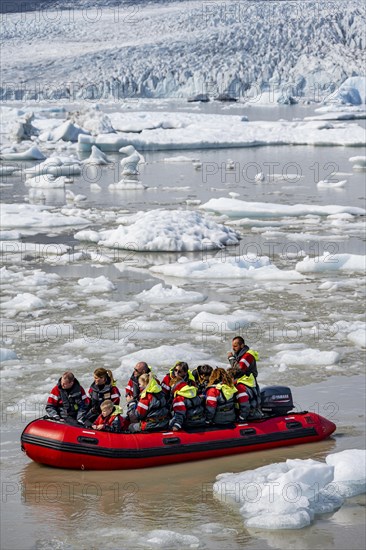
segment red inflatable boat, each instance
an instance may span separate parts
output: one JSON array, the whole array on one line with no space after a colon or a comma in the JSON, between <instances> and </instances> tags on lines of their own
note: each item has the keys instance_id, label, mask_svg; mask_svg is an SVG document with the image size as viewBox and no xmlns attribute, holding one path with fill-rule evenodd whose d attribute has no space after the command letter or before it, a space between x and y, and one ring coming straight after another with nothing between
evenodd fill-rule
<instances>
[{"instance_id":1,"label":"red inflatable boat","mask_svg":"<svg viewBox=\"0 0 366 550\"><path fill-rule=\"evenodd\" d=\"M327 438L337 429L334 423L312 412L296 412L233 425L224 429L206 428L201 431L160 432L133 434L125 433L117 434L68 425L64 423L45 419L39 419L29 423L22 433L21 440L22 448L29 458L39 463L61 468L95 470L130 469L157 466L188 461L205 459L283 446L315 442Z\"/></svg>"}]
</instances>

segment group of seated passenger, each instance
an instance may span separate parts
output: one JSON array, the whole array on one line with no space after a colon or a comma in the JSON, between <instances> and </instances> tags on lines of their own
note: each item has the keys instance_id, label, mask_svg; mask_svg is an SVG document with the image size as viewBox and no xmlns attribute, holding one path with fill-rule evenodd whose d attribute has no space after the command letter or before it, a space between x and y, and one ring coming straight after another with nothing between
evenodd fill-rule
<instances>
[{"instance_id":1,"label":"group of seated passenger","mask_svg":"<svg viewBox=\"0 0 366 550\"><path fill-rule=\"evenodd\" d=\"M230 366L227 370L205 364L191 371L185 361L178 361L169 371L160 383L147 363L142 361L137 363L126 387L127 414L123 417L120 402L121 394L117 387L111 371L98 367L94 372L94 381L91 385L87 394L71 372L65 372L50 393L46 407L47 415L56 420L69 422L105 431L138 433L169 429L173 431L188 428L202 428L208 425L223 426L252 419L261 418L259 388L256 380L257 372L256 365L257 353L247 347L242 337L234 337L233 342L233 352L228 353Z\"/></svg>"},{"instance_id":2,"label":"group of seated passenger","mask_svg":"<svg viewBox=\"0 0 366 550\"><path fill-rule=\"evenodd\" d=\"M54 420L65 421L76 423L89 427L98 419L102 412L101 405L106 402L110 401L113 406L119 406L121 394L117 387L111 371L103 368L98 368L93 372L94 379L87 394L72 372L68 371L63 373L57 384L51 391L47 400L46 409L47 415Z\"/></svg>"}]
</instances>

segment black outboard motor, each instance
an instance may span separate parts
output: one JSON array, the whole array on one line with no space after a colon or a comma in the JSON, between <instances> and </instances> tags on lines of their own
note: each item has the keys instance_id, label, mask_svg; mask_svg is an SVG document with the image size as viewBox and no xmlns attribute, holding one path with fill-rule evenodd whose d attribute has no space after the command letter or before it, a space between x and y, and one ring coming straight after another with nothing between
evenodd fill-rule
<instances>
[{"instance_id":1,"label":"black outboard motor","mask_svg":"<svg viewBox=\"0 0 366 550\"><path fill-rule=\"evenodd\" d=\"M293 403L292 394L290 388L283 386L269 386L261 389L261 409L265 414L278 416L279 415L286 415L294 407Z\"/></svg>"}]
</instances>

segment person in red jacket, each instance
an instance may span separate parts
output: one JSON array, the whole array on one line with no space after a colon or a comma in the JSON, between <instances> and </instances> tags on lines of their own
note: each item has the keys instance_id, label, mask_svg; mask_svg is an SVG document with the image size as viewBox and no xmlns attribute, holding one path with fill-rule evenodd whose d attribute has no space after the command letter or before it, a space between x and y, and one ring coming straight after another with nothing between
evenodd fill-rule
<instances>
[{"instance_id":1,"label":"person in red jacket","mask_svg":"<svg viewBox=\"0 0 366 550\"><path fill-rule=\"evenodd\" d=\"M252 418L261 418L263 415L260 409L261 400L260 397L260 389L257 380L258 372L257 367L258 353L254 350L249 348L242 337L237 336L232 339L232 351L227 354L231 367L230 371L234 378L237 384L240 384L239 393L244 394L245 391L248 395L250 411L247 410L247 407L243 402L241 408L242 410L241 415L243 418L249 415Z\"/></svg>"},{"instance_id":2,"label":"person in red jacket","mask_svg":"<svg viewBox=\"0 0 366 550\"><path fill-rule=\"evenodd\" d=\"M261 410L261 395L259 386L257 381L258 371L257 367L258 353L245 344L244 338L240 336L235 336L232 341L232 346L233 352L229 351L227 355L231 368L227 371L232 374L239 392L242 396L242 403L239 405L242 411L240 421L249 416L252 419L262 418L263 414ZM248 393L249 405L249 412L247 405L244 404L245 397L244 392Z\"/></svg>"},{"instance_id":3,"label":"person in red jacket","mask_svg":"<svg viewBox=\"0 0 366 550\"><path fill-rule=\"evenodd\" d=\"M127 429L128 425L128 420L122 416L122 409L118 405L114 405L113 400L105 400L101 405L101 413L98 417L95 422L92 426L93 429L119 433Z\"/></svg>"},{"instance_id":4,"label":"person in red jacket","mask_svg":"<svg viewBox=\"0 0 366 550\"><path fill-rule=\"evenodd\" d=\"M198 391L195 384L190 384L187 378L188 364L180 362L174 369L174 376L171 380L171 392L173 397L172 406L172 412L173 416L169 424L173 432L185 428L204 427L205 423L205 415L204 408L201 397L198 395Z\"/></svg>"},{"instance_id":5,"label":"person in red jacket","mask_svg":"<svg viewBox=\"0 0 366 550\"><path fill-rule=\"evenodd\" d=\"M258 375L257 367L258 353L250 348L245 343L244 339L240 336L237 336L232 339L232 351L228 352L227 356L231 367L239 367L245 375L250 376L252 373L255 379Z\"/></svg>"},{"instance_id":6,"label":"person in red jacket","mask_svg":"<svg viewBox=\"0 0 366 550\"><path fill-rule=\"evenodd\" d=\"M46 411L49 417L55 420L73 423L76 421L79 423L83 423L90 401L83 388L79 383L72 372L66 371L58 381L57 385L52 389L49 395L46 406Z\"/></svg>"},{"instance_id":7,"label":"person in red jacket","mask_svg":"<svg viewBox=\"0 0 366 550\"><path fill-rule=\"evenodd\" d=\"M140 393L139 399L132 409L129 404L129 416L132 421L129 427L129 431L133 433L167 429L169 424L169 411L167 407L165 394L157 380L152 373L144 373L138 378Z\"/></svg>"},{"instance_id":8,"label":"person in red jacket","mask_svg":"<svg viewBox=\"0 0 366 550\"><path fill-rule=\"evenodd\" d=\"M206 393L206 419L208 423L219 425L232 424L235 420L236 416L235 411L235 395L237 392L232 378L223 368L215 368L210 377Z\"/></svg>"},{"instance_id":9,"label":"person in red jacket","mask_svg":"<svg viewBox=\"0 0 366 550\"><path fill-rule=\"evenodd\" d=\"M193 374L189 368L187 363L182 361L177 361L175 364L164 377L161 384L163 390L167 398L168 403L171 403L173 396L171 390L171 381L176 377L177 368L180 373L180 377L190 386L196 386L196 382L195 378Z\"/></svg>"},{"instance_id":10,"label":"person in red jacket","mask_svg":"<svg viewBox=\"0 0 366 550\"><path fill-rule=\"evenodd\" d=\"M227 373L233 378L234 384L237 391L235 395L235 404L237 419L240 422L246 421L248 417L252 411L250 404L250 396L249 394L250 390L241 379L245 378L242 371L239 367L231 367L227 369Z\"/></svg>"}]
</instances>

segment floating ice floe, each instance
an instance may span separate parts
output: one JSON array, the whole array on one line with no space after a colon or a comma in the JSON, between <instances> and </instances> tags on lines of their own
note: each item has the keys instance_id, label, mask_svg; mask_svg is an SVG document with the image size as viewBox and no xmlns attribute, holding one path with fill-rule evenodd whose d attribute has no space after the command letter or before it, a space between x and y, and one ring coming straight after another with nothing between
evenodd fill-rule
<instances>
[{"instance_id":1,"label":"floating ice floe","mask_svg":"<svg viewBox=\"0 0 366 550\"><path fill-rule=\"evenodd\" d=\"M34 310L43 308L46 306L46 302L38 297L30 293L26 292L27 293L20 293L11 299L1 303L2 308L6 310L9 316L13 316L19 313L24 312L30 312Z\"/></svg>"},{"instance_id":2,"label":"floating ice floe","mask_svg":"<svg viewBox=\"0 0 366 550\"><path fill-rule=\"evenodd\" d=\"M9 361L18 359L18 357L15 351L5 348L0 347L0 362Z\"/></svg>"},{"instance_id":3,"label":"floating ice floe","mask_svg":"<svg viewBox=\"0 0 366 550\"><path fill-rule=\"evenodd\" d=\"M139 190L143 190L147 189L147 186L143 184L140 180L138 180L137 176L130 175L122 179L118 182L114 184L109 184L108 189L113 192L114 191ZM135 177L137 179L132 179Z\"/></svg>"},{"instance_id":4,"label":"floating ice floe","mask_svg":"<svg viewBox=\"0 0 366 550\"><path fill-rule=\"evenodd\" d=\"M83 278L78 280L78 284L82 289L82 293L101 293L108 292L112 291L116 289L115 285L108 279L104 275L96 278Z\"/></svg>"},{"instance_id":5,"label":"floating ice floe","mask_svg":"<svg viewBox=\"0 0 366 550\"><path fill-rule=\"evenodd\" d=\"M149 548L166 549L171 550L175 549L188 548L199 548L200 542L198 538L192 535L181 534L181 533L169 530L158 529L150 531L146 534L145 539L146 544Z\"/></svg>"},{"instance_id":6,"label":"floating ice floe","mask_svg":"<svg viewBox=\"0 0 366 550\"><path fill-rule=\"evenodd\" d=\"M78 143L77 147L79 151L84 152L90 152L92 148L93 144L94 146L96 142L96 137L91 135L79 134L78 139ZM102 134L105 135L107 134Z\"/></svg>"},{"instance_id":7,"label":"floating ice floe","mask_svg":"<svg viewBox=\"0 0 366 550\"><path fill-rule=\"evenodd\" d=\"M228 257L223 261L219 259L208 259L197 261L192 261L182 258L178 262L162 265L153 266L149 269L154 273L169 277L173 277L199 279L238 279L243 278L254 279L263 281L270 280L280 280L297 281L301 280L303 276L298 277L299 273L294 270L285 271L278 268L273 264L271 264L269 258L265 256L260 257L254 256L250 258L248 254L248 259L238 259L234 257Z\"/></svg>"},{"instance_id":8,"label":"floating ice floe","mask_svg":"<svg viewBox=\"0 0 366 550\"><path fill-rule=\"evenodd\" d=\"M19 240L22 236L21 232L9 230L11 231L0 231L0 241L10 241Z\"/></svg>"},{"instance_id":9,"label":"floating ice floe","mask_svg":"<svg viewBox=\"0 0 366 550\"><path fill-rule=\"evenodd\" d=\"M0 241L0 251L5 257L18 254L22 259L26 258L34 260L53 261L58 260L70 250L70 247L60 243L40 243L5 241ZM55 274L50 274L47 276L42 272L42 276L39 277L38 270L35 270L33 276L24 278L24 283L22 278L17 277L17 286L24 286L25 283L31 286L38 285L43 285L45 280L48 282L53 279L57 279L60 277ZM8 276L8 274L0 271L2 277Z\"/></svg>"},{"instance_id":10,"label":"floating ice floe","mask_svg":"<svg viewBox=\"0 0 366 550\"><path fill-rule=\"evenodd\" d=\"M261 319L261 315L257 313L238 311L231 314L220 315L211 313L205 311L201 311L191 320L190 325L192 329L197 330L205 334L216 333L219 328L221 334L231 332L235 333L253 323L259 322Z\"/></svg>"},{"instance_id":11,"label":"floating ice floe","mask_svg":"<svg viewBox=\"0 0 366 550\"><path fill-rule=\"evenodd\" d=\"M204 305L204 309L206 313L218 314L218 315L226 313L230 310L231 306L229 304L217 301L209 301L211 302L206 302ZM200 313L202 310L202 305L200 304L196 304L188 307L187 310L188 311L196 312Z\"/></svg>"},{"instance_id":12,"label":"floating ice floe","mask_svg":"<svg viewBox=\"0 0 366 550\"><path fill-rule=\"evenodd\" d=\"M340 188L344 187L347 182L347 180L335 181L323 180L321 180L317 182L317 186L321 188L327 188L332 189Z\"/></svg>"},{"instance_id":13,"label":"floating ice floe","mask_svg":"<svg viewBox=\"0 0 366 550\"><path fill-rule=\"evenodd\" d=\"M122 175L126 176L127 175L138 175L138 169L137 167L140 161L140 157L138 153L135 151L130 155L122 159L120 162L122 170Z\"/></svg>"},{"instance_id":14,"label":"floating ice floe","mask_svg":"<svg viewBox=\"0 0 366 550\"><path fill-rule=\"evenodd\" d=\"M360 348L366 348L366 324L364 321L356 320L349 321L343 320L339 320L328 327L332 334L337 335L337 339L340 341L344 337L351 342L356 346ZM360 283L363 284L363 280L358 282L353 279L353 287L351 282L348 278L344 283L346 288L352 288L359 287ZM332 293L333 292L334 288L331 288ZM351 283L351 285L347 286L348 283ZM311 331L314 332L315 328Z\"/></svg>"},{"instance_id":15,"label":"floating ice floe","mask_svg":"<svg viewBox=\"0 0 366 550\"><path fill-rule=\"evenodd\" d=\"M98 298L91 296L87 302L89 307L98 308L98 316L100 317L113 319L114 318L120 318L125 315L135 312L139 307L139 302L133 300L128 302L120 301L115 301L111 302L98 296ZM124 326L128 331L131 327L135 325L134 321L129 324L128 320ZM122 331L123 327L119 326L118 334L120 338L123 338ZM134 345L132 344L132 345L134 349Z\"/></svg>"},{"instance_id":16,"label":"floating ice floe","mask_svg":"<svg viewBox=\"0 0 366 550\"><path fill-rule=\"evenodd\" d=\"M265 181L265 174L264 176L263 172L260 172L256 174L254 180L255 178L255 182L257 182L257 183Z\"/></svg>"},{"instance_id":17,"label":"floating ice floe","mask_svg":"<svg viewBox=\"0 0 366 550\"><path fill-rule=\"evenodd\" d=\"M100 192L102 189L100 185L96 183L91 183L90 186L90 190L93 192Z\"/></svg>"},{"instance_id":18,"label":"floating ice floe","mask_svg":"<svg viewBox=\"0 0 366 550\"><path fill-rule=\"evenodd\" d=\"M70 264L76 262L84 262L88 260L94 264L108 264L113 262L113 260L107 256L102 254L99 252L94 252L91 250L82 250L71 253L65 254L58 258L57 265L63 265Z\"/></svg>"},{"instance_id":19,"label":"floating ice floe","mask_svg":"<svg viewBox=\"0 0 366 550\"><path fill-rule=\"evenodd\" d=\"M96 136L82 135L81 133L78 137L78 146L77 146L80 151L86 152L91 151L92 145L96 145L98 148L104 152L116 152L120 150L120 148L127 146L130 142L130 134L109 133L107 134L99 134Z\"/></svg>"},{"instance_id":20,"label":"floating ice floe","mask_svg":"<svg viewBox=\"0 0 366 550\"><path fill-rule=\"evenodd\" d=\"M365 492L366 470L365 461L366 451L353 449L326 456L326 463L310 459L296 459L264 466L256 469L238 473L226 473L218 475L213 486L213 496L224 503L238 506L247 528L276 530L277 529L298 529L308 526L313 522L316 515L334 512L342 506L345 498Z\"/></svg>"},{"instance_id":21,"label":"floating ice floe","mask_svg":"<svg viewBox=\"0 0 366 550\"><path fill-rule=\"evenodd\" d=\"M316 121L325 120L351 120L366 119L366 110L354 107L349 107L347 111L347 107L337 109L336 105L334 108L329 107L325 110L324 114L315 115L303 118L304 121L311 120L318 120ZM317 111L322 112L321 108L314 110Z\"/></svg>"},{"instance_id":22,"label":"floating ice floe","mask_svg":"<svg viewBox=\"0 0 366 550\"><path fill-rule=\"evenodd\" d=\"M197 162L197 160L193 158L181 155L177 156L167 157L163 159L163 162L168 163L174 163L193 162Z\"/></svg>"},{"instance_id":23,"label":"floating ice floe","mask_svg":"<svg viewBox=\"0 0 366 550\"><path fill-rule=\"evenodd\" d=\"M326 121L263 121L243 122L240 116L232 116L178 112L170 113L148 112L137 112L111 113L110 117L113 125L119 131L115 134L99 134L92 142L80 135L79 142L79 149L86 150L93 143L99 147L103 152L116 151L128 144L133 145L136 149L151 150L160 150L216 148L281 145L291 144L302 145L319 145L361 146L364 142L364 129L356 123L341 122L332 124ZM126 128L133 128L136 133L129 133ZM169 116L170 124L165 120Z\"/></svg>"},{"instance_id":24,"label":"floating ice floe","mask_svg":"<svg viewBox=\"0 0 366 550\"><path fill-rule=\"evenodd\" d=\"M24 228L28 229L84 225L89 225L89 221L83 218L71 215L67 216L60 213L47 211L51 208L43 205L17 204L10 204L2 203L0 206L0 219L1 227L8 228Z\"/></svg>"},{"instance_id":25,"label":"floating ice floe","mask_svg":"<svg viewBox=\"0 0 366 550\"><path fill-rule=\"evenodd\" d=\"M79 175L81 172L80 162L78 159L71 157L65 157L53 156L48 158L43 162L37 165L30 168L24 170L27 177L32 175L39 176L45 174L49 174L57 177L64 176Z\"/></svg>"},{"instance_id":26,"label":"floating ice floe","mask_svg":"<svg viewBox=\"0 0 366 550\"><path fill-rule=\"evenodd\" d=\"M114 248L125 248L140 251L188 251L214 249L218 249L228 245L239 244L239 233L221 224L216 223L198 212L185 210L157 210L141 213L136 221L129 226L120 226L114 230L100 232L100 238L99 245Z\"/></svg>"},{"instance_id":27,"label":"floating ice floe","mask_svg":"<svg viewBox=\"0 0 366 550\"><path fill-rule=\"evenodd\" d=\"M106 165L111 163L112 161L108 159L107 155L104 153L94 145L92 145L91 152L91 154L87 159L83 160L84 165L85 164L89 164Z\"/></svg>"},{"instance_id":28,"label":"floating ice floe","mask_svg":"<svg viewBox=\"0 0 366 550\"><path fill-rule=\"evenodd\" d=\"M187 205L194 206L201 204L201 200L197 199L186 199L185 202Z\"/></svg>"},{"instance_id":29,"label":"floating ice floe","mask_svg":"<svg viewBox=\"0 0 366 550\"><path fill-rule=\"evenodd\" d=\"M362 329L357 329L356 331L350 332L347 336L348 340L349 340L358 347L361 348L366 348L366 329L364 328Z\"/></svg>"},{"instance_id":30,"label":"floating ice floe","mask_svg":"<svg viewBox=\"0 0 366 550\"><path fill-rule=\"evenodd\" d=\"M4 166L0 166L0 176L9 176L14 175L21 170L20 169L20 168L16 166L12 166L2 165Z\"/></svg>"},{"instance_id":31,"label":"floating ice floe","mask_svg":"<svg viewBox=\"0 0 366 550\"><path fill-rule=\"evenodd\" d=\"M167 129L158 124L154 130L150 128L149 119L158 121L161 114L154 112L133 113L122 115L135 119L141 115L143 119L140 124L146 126L133 138L130 133L100 134L95 138L81 135L78 140L80 150L90 150L91 145L95 144L104 152L117 151L128 143L138 149L153 150L192 149L291 144L306 145L338 145L361 146L364 141L364 135L363 128L356 124L345 123L331 124L326 121L291 122L287 121L263 121L247 122L244 127L240 116L215 115L184 113L169 113L176 120L174 128Z\"/></svg>"},{"instance_id":32,"label":"floating ice floe","mask_svg":"<svg viewBox=\"0 0 366 550\"><path fill-rule=\"evenodd\" d=\"M140 164L145 163L145 159L143 155L137 151L133 145L127 145L125 146L120 148L118 152L119 152L127 156L129 156L135 153L136 153L139 155L140 159Z\"/></svg>"},{"instance_id":33,"label":"floating ice floe","mask_svg":"<svg viewBox=\"0 0 366 550\"><path fill-rule=\"evenodd\" d=\"M364 272L366 269L366 255L344 254L334 254L324 253L323 255L314 258L306 257L301 261L297 263L295 268L298 272L305 273L333 271L345 271L356 272L360 271Z\"/></svg>"},{"instance_id":34,"label":"floating ice floe","mask_svg":"<svg viewBox=\"0 0 366 550\"><path fill-rule=\"evenodd\" d=\"M353 163L353 170L357 171L361 171L366 170L366 156L362 156L360 155L358 156L354 156L349 158L349 161Z\"/></svg>"},{"instance_id":35,"label":"floating ice floe","mask_svg":"<svg viewBox=\"0 0 366 550\"><path fill-rule=\"evenodd\" d=\"M192 163L195 169L195 170L199 171L202 170L202 162L200 161L193 161Z\"/></svg>"},{"instance_id":36,"label":"floating ice floe","mask_svg":"<svg viewBox=\"0 0 366 550\"><path fill-rule=\"evenodd\" d=\"M145 290L135 296L136 299L145 303L154 304L185 303L183 304L201 302L205 300L205 296L198 292L188 291L173 285L171 288L165 287L160 283L148 290Z\"/></svg>"},{"instance_id":37,"label":"floating ice floe","mask_svg":"<svg viewBox=\"0 0 366 550\"><path fill-rule=\"evenodd\" d=\"M281 351L272 357L273 364L287 365L296 366L305 365L322 366L333 365L339 362L340 358L341 358L339 353L334 351L321 351L318 349L299 349L293 350L289 349Z\"/></svg>"},{"instance_id":38,"label":"floating ice floe","mask_svg":"<svg viewBox=\"0 0 366 550\"><path fill-rule=\"evenodd\" d=\"M91 134L76 124L74 124L69 120L67 120L59 126L50 131L42 132L39 136L39 140L44 142L49 141L55 142L61 140L67 142L77 142L80 134L87 135Z\"/></svg>"},{"instance_id":39,"label":"floating ice floe","mask_svg":"<svg viewBox=\"0 0 366 550\"><path fill-rule=\"evenodd\" d=\"M76 203L81 202L87 200L87 198L85 195L79 194L75 194L70 190L66 190L65 194L66 200L69 203Z\"/></svg>"},{"instance_id":40,"label":"floating ice floe","mask_svg":"<svg viewBox=\"0 0 366 550\"><path fill-rule=\"evenodd\" d=\"M60 177L56 177L50 174L41 174L43 175L38 175L32 178L28 178L25 182L26 187L39 188L46 188L51 189L64 188L65 184L65 176Z\"/></svg>"},{"instance_id":41,"label":"floating ice floe","mask_svg":"<svg viewBox=\"0 0 366 550\"><path fill-rule=\"evenodd\" d=\"M86 229L88 230L82 230L78 232L74 235L74 238L81 241L85 241L89 242L96 243L100 240L100 234L96 231Z\"/></svg>"},{"instance_id":42,"label":"floating ice floe","mask_svg":"<svg viewBox=\"0 0 366 550\"><path fill-rule=\"evenodd\" d=\"M17 288L23 288L46 286L56 283L60 280L60 276L55 273L48 273L44 272L39 269L32 270L30 274L26 274L23 272L15 272L3 266L0 271L1 280L3 285L7 284L12 286L16 283ZM33 251L38 257L43 258L49 255L57 256L65 253L69 247L59 244L54 243L47 245L42 245L39 243L18 243L19 247L18 252L24 253L26 252Z\"/></svg>"},{"instance_id":43,"label":"floating ice floe","mask_svg":"<svg viewBox=\"0 0 366 550\"><path fill-rule=\"evenodd\" d=\"M200 206L201 209L220 213L232 217L248 217L269 218L291 216L296 216L317 215L324 216L341 213L349 213L355 215L366 215L366 210L362 208L356 207L336 205L313 205L299 204L291 205L271 203L252 202L229 198L222 197L217 199L211 199L206 203Z\"/></svg>"},{"instance_id":44,"label":"floating ice floe","mask_svg":"<svg viewBox=\"0 0 366 550\"><path fill-rule=\"evenodd\" d=\"M337 494L344 498L348 498L366 492L366 451L364 450L352 449L339 452L340 453L331 454L326 457L326 463L329 465L334 467L334 484Z\"/></svg>"},{"instance_id":45,"label":"floating ice floe","mask_svg":"<svg viewBox=\"0 0 366 550\"><path fill-rule=\"evenodd\" d=\"M34 119L34 115L31 111L31 113L26 113L20 118L15 121L11 129L11 134L14 139L18 141L31 139L32 136L38 136L40 131L31 124Z\"/></svg>"},{"instance_id":46,"label":"floating ice floe","mask_svg":"<svg viewBox=\"0 0 366 550\"><path fill-rule=\"evenodd\" d=\"M85 113L80 113L77 120L83 129L89 132L94 135L98 135L100 133L106 134L111 133L115 133L115 130L112 125L109 116L101 111L97 107L89 110Z\"/></svg>"},{"instance_id":47,"label":"floating ice floe","mask_svg":"<svg viewBox=\"0 0 366 550\"><path fill-rule=\"evenodd\" d=\"M4 160L14 161L21 160L42 160L46 159L45 155L43 154L37 146L33 146L25 151L21 152L1 152L0 158Z\"/></svg>"}]
</instances>

